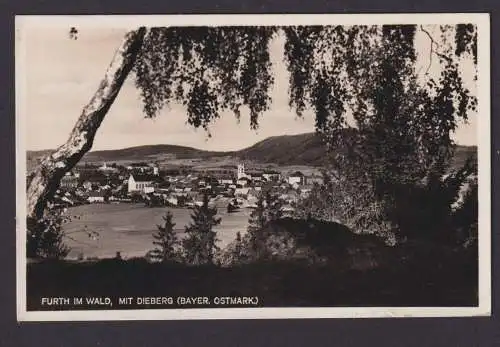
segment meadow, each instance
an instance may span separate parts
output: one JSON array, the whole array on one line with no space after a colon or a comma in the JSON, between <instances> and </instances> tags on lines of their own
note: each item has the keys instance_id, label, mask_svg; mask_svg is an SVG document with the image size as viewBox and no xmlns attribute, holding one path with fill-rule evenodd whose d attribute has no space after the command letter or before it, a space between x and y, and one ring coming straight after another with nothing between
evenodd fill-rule
<instances>
[{"instance_id":1,"label":"meadow","mask_svg":"<svg viewBox=\"0 0 500 347\"><path fill-rule=\"evenodd\" d=\"M68 209L67 214L72 220L62 226L66 235L64 243L71 248L68 258L75 259L81 257L86 258L107 258L114 257L118 251L123 258L142 257L153 248L153 239L152 235L157 229L157 225L162 223L162 218L168 209L172 212L175 229L178 234L179 238L183 238L184 228L190 221L192 211L184 208L172 208L160 207L152 208L146 207L142 204L93 204L74 207ZM218 208L219 215L222 219L220 225L216 227L219 239L218 246L223 247L233 240L239 230L242 234L246 231L250 210L246 209L235 213L228 214L225 208Z\"/></svg>"}]
</instances>

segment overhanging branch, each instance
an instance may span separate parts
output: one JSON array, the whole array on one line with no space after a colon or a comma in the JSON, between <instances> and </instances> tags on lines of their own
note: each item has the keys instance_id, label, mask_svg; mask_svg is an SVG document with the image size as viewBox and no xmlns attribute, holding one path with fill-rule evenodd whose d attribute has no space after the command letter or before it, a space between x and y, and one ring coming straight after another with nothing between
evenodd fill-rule
<instances>
[{"instance_id":1,"label":"overhanging branch","mask_svg":"<svg viewBox=\"0 0 500 347\"><path fill-rule=\"evenodd\" d=\"M430 39L431 43L429 54L429 63L426 72L427 75L429 71L432 64L432 55L434 54L439 57L450 62L451 58L440 52L438 52L436 48L439 48L439 44L437 43L433 37L429 32L429 31L424 28L422 24L420 27L421 31L425 33L428 38Z\"/></svg>"}]
</instances>

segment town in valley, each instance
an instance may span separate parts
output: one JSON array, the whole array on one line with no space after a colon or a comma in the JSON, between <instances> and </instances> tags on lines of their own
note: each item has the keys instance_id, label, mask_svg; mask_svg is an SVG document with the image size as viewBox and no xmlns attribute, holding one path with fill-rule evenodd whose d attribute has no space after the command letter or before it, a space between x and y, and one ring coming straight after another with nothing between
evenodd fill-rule
<instances>
[{"instance_id":1,"label":"town in valley","mask_svg":"<svg viewBox=\"0 0 500 347\"><path fill-rule=\"evenodd\" d=\"M318 173L306 174L300 171L284 173L276 170L249 168L242 162L234 167L209 168L202 171L196 171L189 168L163 169L154 163L140 162L123 165L105 162L101 165L91 164L78 165L63 177L55 198L55 205L67 207L91 203L136 203L143 202L147 206L191 207L201 204L205 193L210 197L210 202L227 208L228 213L243 208L254 208L261 192L269 192L279 196L280 200L284 202L283 210L291 210L295 202L301 197L306 197L315 183L322 183L322 176Z\"/></svg>"}]
</instances>

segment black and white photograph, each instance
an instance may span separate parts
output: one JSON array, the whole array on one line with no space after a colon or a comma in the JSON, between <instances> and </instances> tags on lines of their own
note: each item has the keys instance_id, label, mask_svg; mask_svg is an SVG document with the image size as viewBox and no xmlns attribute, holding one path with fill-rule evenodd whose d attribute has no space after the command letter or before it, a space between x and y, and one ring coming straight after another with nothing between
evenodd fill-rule
<instances>
[{"instance_id":1,"label":"black and white photograph","mask_svg":"<svg viewBox=\"0 0 500 347\"><path fill-rule=\"evenodd\" d=\"M424 14L77 16L16 16L15 42L16 88L17 317L19 321L129 320L489 316L491 303L490 61L489 14Z\"/></svg>"}]
</instances>

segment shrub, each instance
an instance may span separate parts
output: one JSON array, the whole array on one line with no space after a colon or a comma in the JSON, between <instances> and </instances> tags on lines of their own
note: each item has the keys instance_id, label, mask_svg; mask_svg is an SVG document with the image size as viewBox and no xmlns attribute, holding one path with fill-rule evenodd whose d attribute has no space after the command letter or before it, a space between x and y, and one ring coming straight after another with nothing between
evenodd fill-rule
<instances>
[{"instance_id":1,"label":"shrub","mask_svg":"<svg viewBox=\"0 0 500 347\"><path fill-rule=\"evenodd\" d=\"M467 183L467 187L460 199L457 203L452 215L453 226L456 232L457 244L467 249L477 249L478 245L478 185L477 178L473 176Z\"/></svg>"},{"instance_id":2,"label":"shrub","mask_svg":"<svg viewBox=\"0 0 500 347\"><path fill-rule=\"evenodd\" d=\"M270 232L266 227L270 222L280 220L283 216L281 209L282 204L278 197L268 192L265 194L261 194L256 204L256 208L251 213L248 223L248 233L243 246L246 247L246 258L256 260L261 260L269 258L272 253L268 246L269 244Z\"/></svg>"},{"instance_id":3,"label":"shrub","mask_svg":"<svg viewBox=\"0 0 500 347\"><path fill-rule=\"evenodd\" d=\"M294 214L295 218L304 219L317 219L323 221L341 223L356 233L363 234L374 234L379 236L386 240L389 244L393 244L393 234L394 226L384 216L383 204L376 199L372 188L367 182L363 182L350 176L337 176L331 173L323 172L323 184L315 184L310 194L306 197L299 200L296 204Z\"/></svg>"},{"instance_id":4,"label":"shrub","mask_svg":"<svg viewBox=\"0 0 500 347\"><path fill-rule=\"evenodd\" d=\"M460 202L463 197L462 191L476 171L474 164L470 159L462 167L443 174L441 169L430 170L424 178L417 180L405 175L395 176L393 181L387 181L382 185L371 179L372 175L350 166L345 161L343 165L345 169L340 175L333 171L324 173L324 183L314 187L308 197L297 202L295 216L304 219L312 217L320 220L340 222L357 233L375 234L385 239L388 244L410 240L425 240L445 244L456 243L457 232L464 234L464 230L477 223L477 208L474 204L474 198L477 205L477 191L472 191ZM460 207L455 211L456 204Z\"/></svg>"},{"instance_id":5,"label":"shrub","mask_svg":"<svg viewBox=\"0 0 500 347\"><path fill-rule=\"evenodd\" d=\"M346 227L338 223L321 221L315 219L303 220L287 217L267 223L263 230L266 237L260 246L265 252L265 257L257 258L252 247L252 239L249 233L231 243L219 253L218 259L221 266L231 266L249 263L255 263L281 261L299 261L309 263L331 263L337 271L354 268L371 268L379 266L390 255L393 248L386 246L380 238L372 235L359 235L354 233Z\"/></svg>"},{"instance_id":6,"label":"shrub","mask_svg":"<svg viewBox=\"0 0 500 347\"><path fill-rule=\"evenodd\" d=\"M62 209L50 209L43 218L37 221L31 218L27 218L27 227L28 229L26 247L27 247L27 258L61 259L64 258L69 254L70 248L65 245L63 241L64 233L61 226L66 219Z\"/></svg>"}]
</instances>

